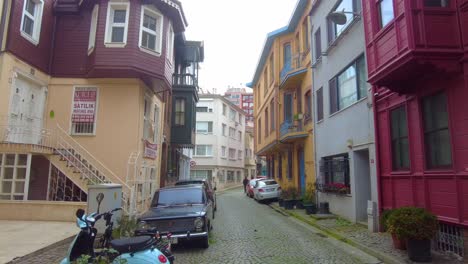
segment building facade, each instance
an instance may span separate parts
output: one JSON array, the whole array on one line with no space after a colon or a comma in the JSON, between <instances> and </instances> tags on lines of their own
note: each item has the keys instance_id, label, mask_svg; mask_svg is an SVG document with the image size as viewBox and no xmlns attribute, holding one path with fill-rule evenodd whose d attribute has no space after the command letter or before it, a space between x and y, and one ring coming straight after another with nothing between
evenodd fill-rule
<instances>
[{"instance_id":1,"label":"building facade","mask_svg":"<svg viewBox=\"0 0 468 264\"><path fill-rule=\"evenodd\" d=\"M317 185L319 202L328 202L331 212L346 218L351 221L365 223L371 230L376 231L377 217L368 223L368 201L372 201L376 205L378 201L377 186L375 167L375 156L372 103L372 96L370 92L370 87L367 83L367 74L365 54L364 27L359 15L361 11L361 0L336 0L334 1L316 1L310 14L313 57L313 79L315 110L315 148L318 180ZM330 13L347 11L345 24L341 25L336 23L330 19Z\"/></svg>"},{"instance_id":2,"label":"building facade","mask_svg":"<svg viewBox=\"0 0 468 264\"><path fill-rule=\"evenodd\" d=\"M193 151L193 157L194 165L191 169L191 178L202 178L210 180L218 189L220 189L241 184L244 177L245 159L245 113L238 107L233 104L223 96L219 95L210 94L208 95L200 95L200 100L197 104L196 111L197 118L196 125L196 145Z\"/></svg>"},{"instance_id":3,"label":"building facade","mask_svg":"<svg viewBox=\"0 0 468 264\"><path fill-rule=\"evenodd\" d=\"M254 109L253 104L254 104L253 97L253 93L249 92L246 91L245 88L229 88L226 92L224 96L234 104L243 110L246 114L246 124L249 128L254 126L254 122L253 113Z\"/></svg>"},{"instance_id":4,"label":"building facade","mask_svg":"<svg viewBox=\"0 0 468 264\"><path fill-rule=\"evenodd\" d=\"M308 15L311 5L311 1L299 0L288 25L268 34L252 82L248 85L253 88L254 96L255 144L256 155L265 157L267 164L267 176L275 179L285 188L294 188L303 195L307 186L315 184L315 177L313 143L312 101L311 97L312 85L309 34L309 26Z\"/></svg>"},{"instance_id":5,"label":"building facade","mask_svg":"<svg viewBox=\"0 0 468 264\"><path fill-rule=\"evenodd\" d=\"M468 96L468 0L449 1L397 0L391 1L373 2L363 1L363 8L369 75L369 81L373 86L375 106L375 125L377 148L377 172L380 189L380 210L410 205L426 208L436 214L441 223L439 232L451 232L457 236L457 241L463 241L463 232L466 246L468 234L468 199L466 194L468 189L468 107L466 103ZM449 250L463 256L463 245L456 242Z\"/></svg>"},{"instance_id":6,"label":"building facade","mask_svg":"<svg viewBox=\"0 0 468 264\"><path fill-rule=\"evenodd\" d=\"M256 168L257 170L257 164L256 157L254 153L254 133L253 128L247 126L245 132L245 149L244 176L250 179L256 178L257 174Z\"/></svg>"},{"instance_id":7,"label":"building facade","mask_svg":"<svg viewBox=\"0 0 468 264\"><path fill-rule=\"evenodd\" d=\"M8 0L2 2L4 11L1 18L3 47L0 56L0 156L1 186L0 200L21 200L24 204L31 200L48 201L86 201L88 184L111 183L121 184L123 189L123 206L130 213L144 208L166 173L170 135L171 117L171 94L174 74L185 73L187 64L181 64L176 50L184 48L187 44L183 35L187 23L180 3L173 1L118 1L98 0L92 1Z\"/></svg>"}]
</instances>

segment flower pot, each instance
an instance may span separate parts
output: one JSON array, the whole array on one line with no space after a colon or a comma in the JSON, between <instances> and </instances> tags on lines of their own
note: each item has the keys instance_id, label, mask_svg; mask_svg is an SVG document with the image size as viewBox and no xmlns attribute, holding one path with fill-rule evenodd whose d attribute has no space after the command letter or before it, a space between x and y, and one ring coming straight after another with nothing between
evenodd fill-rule
<instances>
[{"instance_id":1,"label":"flower pot","mask_svg":"<svg viewBox=\"0 0 468 264\"><path fill-rule=\"evenodd\" d=\"M284 205L284 200L283 199L279 199L278 202L280 207L283 207Z\"/></svg>"},{"instance_id":2,"label":"flower pot","mask_svg":"<svg viewBox=\"0 0 468 264\"><path fill-rule=\"evenodd\" d=\"M317 208L315 204L305 204L304 207L306 211L307 216L308 215L312 214L316 214L317 212Z\"/></svg>"},{"instance_id":3,"label":"flower pot","mask_svg":"<svg viewBox=\"0 0 468 264\"><path fill-rule=\"evenodd\" d=\"M427 240L408 239L407 242L408 255L410 259L411 260L417 262L431 262L431 241L427 239Z\"/></svg>"},{"instance_id":4,"label":"flower pot","mask_svg":"<svg viewBox=\"0 0 468 264\"><path fill-rule=\"evenodd\" d=\"M392 234L392 239L394 248L402 250L406 250L406 240L399 239L395 234Z\"/></svg>"},{"instance_id":5,"label":"flower pot","mask_svg":"<svg viewBox=\"0 0 468 264\"><path fill-rule=\"evenodd\" d=\"M327 202L321 202L319 205L319 213L322 214L330 214L329 207L329 203Z\"/></svg>"},{"instance_id":6,"label":"flower pot","mask_svg":"<svg viewBox=\"0 0 468 264\"><path fill-rule=\"evenodd\" d=\"M294 209L294 206L296 201L294 200L285 200L283 201L284 205L284 208L288 210Z\"/></svg>"},{"instance_id":7,"label":"flower pot","mask_svg":"<svg viewBox=\"0 0 468 264\"><path fill-rule=\"evenodd\" d=\"M297 201L296 204L296 209L304 209L304 206L302 201Z\"/></svg>"}]
</instances>

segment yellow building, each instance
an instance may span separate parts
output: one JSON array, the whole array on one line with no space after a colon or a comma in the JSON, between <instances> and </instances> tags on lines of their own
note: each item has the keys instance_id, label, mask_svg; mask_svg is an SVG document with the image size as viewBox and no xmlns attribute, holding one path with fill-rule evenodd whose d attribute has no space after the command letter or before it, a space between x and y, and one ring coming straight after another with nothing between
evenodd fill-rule
<instances>
[{"instance_id":1,"label":"yellow building","mask_svg":"<svg viewBox=\"0 0 468 264\"><path fill-rule=\"evenodd\" d=\"M294 187L303 195L308 185L315 183L315 175L313 147L312 94L311 57L309 39L309 23L308 16L311 5L311 0L299 0L290 21L287 26L272 32L268 34L253 80L249 85L254 91L255 148L256 155L266 157L268 176L277 180L283 188Z\"/></svg>"}]
</instances>

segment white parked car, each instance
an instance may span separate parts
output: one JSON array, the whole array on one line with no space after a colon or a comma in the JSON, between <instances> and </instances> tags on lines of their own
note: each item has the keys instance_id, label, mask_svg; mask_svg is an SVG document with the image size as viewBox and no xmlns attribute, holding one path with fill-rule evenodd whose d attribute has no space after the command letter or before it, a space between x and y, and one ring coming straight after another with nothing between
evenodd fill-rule
<instances>
[{"instance_id":1,"label":"white parked car","mask_svg":"<svg viewBox=\"0 0 468 264\"><path fill-rule=\"evenodd\" d=\"M254 199L258 201L262 201L266 200L277 199L279 198L281 192L281 188L278 183L274 180L270 179L266 179L262 180L256 181L255 186L253 189L254 195Z\"/></svg>"}]
</instances>

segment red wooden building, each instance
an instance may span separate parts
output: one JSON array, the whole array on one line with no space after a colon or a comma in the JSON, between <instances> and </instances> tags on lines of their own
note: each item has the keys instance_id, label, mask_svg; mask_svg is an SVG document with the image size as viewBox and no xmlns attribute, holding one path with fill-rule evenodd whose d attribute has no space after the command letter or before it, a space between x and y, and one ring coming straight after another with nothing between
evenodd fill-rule
<instances>
[{"instance_id":1,"label":"red wooden building","mask_svg":"<svg viewBox=\"0 0 468 264\"><path fill-rule=\"evenodd\" d=\"M444 225L454 231L454 235L467 238L468 234L468 61L468 0L362 0L365 26L369 81L373 85L376 140L377 146L379 195L381 210L409 205L424 207L435 213ZM454 252L463 254L463 246Z\"/></svg>"}]
</instances>

